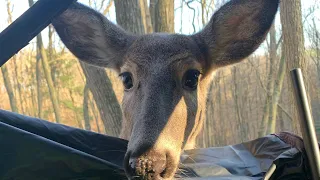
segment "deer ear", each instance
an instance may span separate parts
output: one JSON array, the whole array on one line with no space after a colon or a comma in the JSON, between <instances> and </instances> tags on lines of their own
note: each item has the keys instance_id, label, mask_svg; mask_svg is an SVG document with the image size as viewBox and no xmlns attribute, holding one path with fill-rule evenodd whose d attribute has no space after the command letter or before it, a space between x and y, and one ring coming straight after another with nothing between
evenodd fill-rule
<instances>
[{"instance_id":1,"label":"deer ear","mask_svg":"<svg viewBox=\"0 0 320 180\"><path fill-rule=\"evenodd\" d=\"M129 34L119 27L106 19L103 15L88 7L79 3L73 3L66 11L52 21L52 24L56 30L57 33L68 49L80 60L93 65L112 68L118 70L122 64L124 54L135 38L134 36Z\"/></svg>"},{"instance_id":2,"label":"deer ear","mask_svg":"<svg viewBox=\"0 0 320 180\"><path fill-rule=\"evenodd\" d=\"M255 51L264 40L274 20L279 4L279 0L231 0L219 9L213 16L204 29L196 34L192 35L207 59L207 67L211 69L236 63L245 58Z\"/></svg>"}]
</instances>

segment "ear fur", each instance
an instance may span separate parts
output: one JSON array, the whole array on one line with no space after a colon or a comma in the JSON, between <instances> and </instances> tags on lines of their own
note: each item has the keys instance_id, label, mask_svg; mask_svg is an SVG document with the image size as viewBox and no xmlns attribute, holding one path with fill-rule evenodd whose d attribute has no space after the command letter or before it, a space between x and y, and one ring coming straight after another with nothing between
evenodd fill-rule
<instances>
[{"instance_id":1,"label":"ear fur","mask_svg":"<svg viewBox=\"0 0 320 180\"><path fill-rule=\"evenodd\" d=\"M279 0L231 0L223 6L214 14L209 22L203 30L196 34L192 35L192 36L199 46L207 60L207 66L209 71L216 68L233 64L239 62L254 52L265 39L268 32L275 18L279 4Z\"/></svg>"},{"instance_id":2,"label":"ear fur","mask_svg":"<svg viewBox=\"0 0 320 180\"><path fill-rule=\"evenodd\" d=\"M126 32L121 28L111 22L100 13L82 4L75 2L63 13L52 21L53 26L61 39L68 49L80 60L96 66L112 68L118 70L122 64L124 54L136 37L133 35Z\"/></svg>"}]
</instances>

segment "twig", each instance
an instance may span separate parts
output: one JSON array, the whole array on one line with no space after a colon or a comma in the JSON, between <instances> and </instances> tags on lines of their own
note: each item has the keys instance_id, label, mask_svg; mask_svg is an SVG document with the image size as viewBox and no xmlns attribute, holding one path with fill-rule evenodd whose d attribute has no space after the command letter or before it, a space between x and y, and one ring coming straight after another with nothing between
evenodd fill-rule
<instances>
[{"instance_id":1,"label":"twig","mask_svg":"<svg viewBox=\"0 0 320 180\"><path fill-rule=\"evenodd\" d=\"M196 31L195 24L194 23L195 19L195 15L196 11L194 8L189 5L189 4L193 2L193 0L191 0L187 2L185 1L187 0L182 0L185 2L189 9L193 10L193 13L192 24L194 32L193 33L197 32Z\"/></svg>"}]
</instances>

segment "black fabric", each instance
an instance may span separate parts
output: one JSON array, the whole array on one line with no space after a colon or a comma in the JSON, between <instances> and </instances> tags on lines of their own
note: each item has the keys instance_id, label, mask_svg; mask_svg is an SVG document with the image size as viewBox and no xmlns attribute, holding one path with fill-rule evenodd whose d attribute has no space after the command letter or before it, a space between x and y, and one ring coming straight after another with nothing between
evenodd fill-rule
<instances>
[{"instance_id":1,"label":"black fabric","mask_svg":"<svg viewBox=\"0 0 320 180\"><path fill-rule=\"evenodd\" d=\"M280 155L274 160L274 164L276 164L277 168L276 172L270 177L274 180L297 180L308 179L312 179L310 175L311 175L310 168L307 168L308 166L306 155L304 152L301 152L294 148L287 151L286 151Z\"/></svg>"},{"instance_id":2,"label":"black fabric","mask_svg":"<svg viewBox=\"0 0 320 180\"><path fill-rule=\"evenodd\" d=\"M0 142L1 146L0 151L0 179L7 180L12 179L16 180L57 179L110 179L126 179L122 168L122 163L123 157L126 147L126 141L90 132L52 123L45 121L3 111L0 111Z\"/></svg>"},{"instance_id":3,"label":"black fabric","mask_svg":"<svg viewBox=\"0 0 320 180\"><path fill-rule=\"evenodd\" d=\"M0 180L43 180L86 179L90 180L109 179L126 179L123 169L122 164L128 141L104 135L42 120L2 110L0 110ZM309 173L304 153L295 148L290 144L285 142L275 135L269 135L251 141L229 146L187 150L181 156L180 164L177 173L176 178L190 179L194 180L198 179L203 180L209 179L230 180L236 179L251 180L255 180L262 179L273 163L277 165L277 169L270 179L309 179Z\"/></svg>"}]
</instances>

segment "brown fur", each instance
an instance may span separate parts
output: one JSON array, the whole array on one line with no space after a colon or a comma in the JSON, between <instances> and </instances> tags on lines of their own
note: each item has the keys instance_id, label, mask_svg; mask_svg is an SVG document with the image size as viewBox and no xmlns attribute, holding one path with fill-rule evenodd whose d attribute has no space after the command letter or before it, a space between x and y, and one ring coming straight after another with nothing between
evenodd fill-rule
<instances>
[{"instance_id":1,"label":"brown fur","mask_svg":"<svg viewBox=\"0 0 320 180\"><path fill-rule=\"evenodd\" d=\"M196 138L200 131L203 124L208 85L214 69L239 62L254 52L264 39L274 19L280 0L232 0L215 13L206 27L200 32L191 36L174 34L159 33L139 36L128 33L110 22L99 13L79 3L75 3L65 12L54 20L53 24L62 40L72 53L81 60L90 64L111 68L119 73L131 72L133 80L133 88L125 91L122 104L123 116L122 130L120 137L129 140L125 161L125 167L128 178L137 175L151 179L171 178L175 173L179 160L179 155L183 149L189 149L194 147ZM184 90L182 82L184 75L189 69L195 69L201 72L198 87L195 91Z\"/></svg>"}]
</instances>

